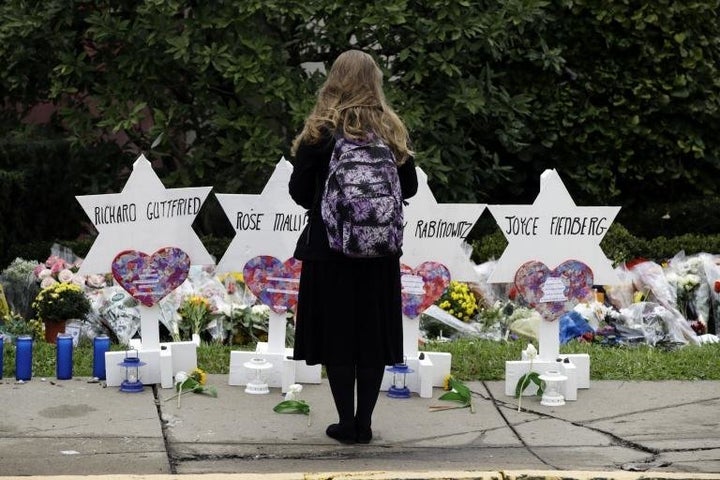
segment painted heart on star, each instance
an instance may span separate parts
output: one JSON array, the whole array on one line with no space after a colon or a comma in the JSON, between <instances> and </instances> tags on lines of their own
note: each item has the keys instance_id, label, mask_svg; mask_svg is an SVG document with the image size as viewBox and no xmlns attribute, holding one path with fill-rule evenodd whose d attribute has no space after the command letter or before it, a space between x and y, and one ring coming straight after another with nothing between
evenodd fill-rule
<instances>
[{"instance_id":1,"label":"painted heart on star","mask_svg":"<svg viewBox=\"0 0 720 480\"><path fill-rule=\"evenodd\" d=\"M256 256L247 261L243 270L244 282L252 292L261 302L269 307L276 313L282 313L288 310L294 310L297 304L299 283L302 262L294 258L290 258L284 262L272 256Z\"/></svg>"},{"instance_id":2,"label":"painted heart on star","mask_svg":"<svg viewBox=\"0 0 720 480\"><path fill-rule=\"evenodd\" d=\"M404 315L410 318L415 318L440 298L450 283L451 278L448 268L444 265L440 263L431 261L421 263L418 267L414 269L404 264L401 264L401 280L402 288L401 292L402 302L402 310Z\"/></svg>"},{"instance_id":3,"label":"painted heart on star","mask_svg":"<svg viewBox=\"0 0 720 480\"><path fill-rule=\"evenodd\" d=\"M593 283L593 272L586 264L576 260L567 260L553 270L549 269L544 263L536 261L527 262L518 269L515 276L515 285L520 295L548 321L554 321L565 313L572 310L576 304L585 299L592 293Z\"/></svg>"},{"instance_id":4,"label":"painted heart on star","mask_svg":"<svg viewBox=\"0 0 720 480\"><path fill-rule=\"evenodd\" d=\"M183 281L187 278L191 263L188 254L179 248L171 247L164 247L150 255L136 250L127 250L120 253L113 259L111 268L114 279L134 298L145 306L151 307L183 283Z\"/></svg>"}]
</instances>

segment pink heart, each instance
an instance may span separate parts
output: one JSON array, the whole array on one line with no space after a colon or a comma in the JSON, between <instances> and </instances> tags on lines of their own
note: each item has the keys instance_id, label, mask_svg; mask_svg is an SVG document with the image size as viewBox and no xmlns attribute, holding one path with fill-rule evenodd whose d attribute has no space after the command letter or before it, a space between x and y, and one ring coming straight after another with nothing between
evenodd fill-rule
<instances>
[{"instance_id":1,"label":"pink heart","mask_svg":"<svg viewBox=\"0 0 720 480\"><path fill-rule=\"evenodd\" d=\"M587 265L577 260L567 260L551 271L544 263L536 261L527 262L518 269L515 276L515 284L521 296L548 321L554 321L566 312L572 310L577 303L585 299L592 293L593 281L593 273Z\"/></svg>"},{"instance_id":2,"label":"pink heart","mask_svg":"<svg viewBox=\"0 0 720 480\"><path fill-rule=\"evenodd\" d=\"M243 273L245 284L262 303L268 306L276 313L282 313L295 308L297 304L299 283L302 262L292 257L284 262L272 256L258 256L249 260L244 266Z\"/></svg>"},{"instance_id":3,"label":"pink heart","mask_svg":"<svg viewBox=\"0 0 720 480\"><path fill-rule=\"evenodd\" d=\"M415 318L440 298L450 283L451 278L449 270L442 264L435 262L430 261L424 262L414 269L401 263L402 303L403 314L410 318Z\"/></svg>"},{"instance_id":4,"label":"pink heart","mask_svg":"<svg viewBox=\"0 0 720 480\"><path fill-rule=\"evenodd\" d=\"M151 255L135 250L128 250L120 253L112 260L112 274L116 281L134 298L144 305L151 307L183 283L183 281L187 278L191 262L189 257L183 250L173 247L163 247Z\"/></svg>"}]
</instances>

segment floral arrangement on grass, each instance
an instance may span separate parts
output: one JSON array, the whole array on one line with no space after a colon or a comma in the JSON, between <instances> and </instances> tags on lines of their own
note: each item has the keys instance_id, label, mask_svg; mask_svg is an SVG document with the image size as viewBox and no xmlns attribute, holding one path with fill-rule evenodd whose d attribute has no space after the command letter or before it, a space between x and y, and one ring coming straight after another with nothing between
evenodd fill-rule
<instances>
[{"instance_id":1,"label":"floral arrangement on grass","mask_svg":"<svg viewBox=\"0 0 720 480\"><path fill-rule=\"evenodd\" d=\"M40 288L46 288L56 283L67 283L72 282L79 267L71 264L59 256L51 255L44 263L40 264L34 269L34 273L37 279L40 283Z\"/></svg>"},{"instance_id":2,"label":"floral arrangement on grass","mask_svg":"<svg viewBox=\"0 0 720 480\"><path fill-rule=\"evenodd\" d=\"M39 292L32 303L32 307L38 319L42 321L65 321L71 319L79 319L84 320L86 316L91 310L91 305L81 286L71 283L54 283Z\"/></svg>"},{"instance_id":3,"label":"floral arrangement on grass","mask_svg":"<svg viewBox=\"0 0 720 480\"><path fill-rule=\"evenodd\" d=\"M223 311L229 320L228 325L232 333L232 339L234 343L243 344L261 341L266 341L269 328L269 320L270 308L265 305L260 304L256 305L230 305L230 308Z\"/></svg>"},{"instance_id":4,"label":"floral arrangement on grass","mask_svg":"<svg viewBox=\"0 0 720 480\"><path fill-rule=\"evenodd\" d=\"M43 323L35 319L26 320L20 315L14 312L11 312L0 317L0 333L12 337L17 337L23 335L29 335L36 339L43 338L44 328Z\"/></svg>"},{"instance_id":5,"label":"floral arrangement on grass","mask_svg":"<svg viewBox=\"0 0 720 480\"><path fill-rule=\"evenodd\" d=\"M226 290L229 295L233 295L240 291L245 289L244 277L242 272L227 272L218 275L217 277L220 282L225 286Z\"/></svg>"},{"instance_id":6,"label":"floral arrangement on grass","mask_svg":"<svg viewBox=\"0 0 720 480\"><path fill-rule=\"evenodd\" d=\"M2 284L6 300L8 302L10 311L17 313L27 318L32 315L31 304L33 299L39 291L39 287L34 274L35 269L38 265L38 262L15 258L0 274L0 284Z\"/></svg>"},{"instance_id":7,"label":"floral arrangement on grass","mask_svg":"<svg viewBox=\"0 0 720 480\"><path fill-rule=\"evenodd\" d=\"M478 309L478 303L477 299L470 289L467 283L457 281L453 280L447 289L436 303L436 305L457 318L465 322L469 322L476 316Z\"/></svg>"},{"instance_id":8,"label":"floral arrangement on grass","mask_svg":"<svg viewBox=\"0 0 720 480\"><path fill-rule=\"evenodd\" d=\"M190 295L183 300L178 310L182 320L182 325L187 330L189 329L192 334L198 334L206 328L211 319L212 313L212 307L210 301L205 297L198 295Z\"/></svg>"}]
</instances>

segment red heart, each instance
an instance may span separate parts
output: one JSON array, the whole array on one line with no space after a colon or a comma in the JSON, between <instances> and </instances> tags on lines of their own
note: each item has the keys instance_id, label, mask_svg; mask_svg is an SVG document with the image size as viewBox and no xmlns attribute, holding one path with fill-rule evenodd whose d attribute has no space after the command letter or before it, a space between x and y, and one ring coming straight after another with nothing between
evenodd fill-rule
<instances>
[{"instance_id":1,"label":"red heart","mask_svg":"<svg viewBox=\"0 0 720 480\"><path fill-rule=\"evenodd\" d=\"M442 264L435 262L430 261L421 263L415 270L405 264L401 264L402 299L402 304L403 314L410 318L415 318L441 297L444 292L450 283L451 278L449 270Z\"/></svg>"},{"instance_id":2,"label":"red heart","mask_svg":"<svg viewBox=\"0 0 720 480\"><path fill-rule=\"evenodd\" d=\"M518 269L515 276L515 284L519 292L527 302L537 310L546 321L554 321L566 312L572 310L577 303L585 299L592 293L593 281L593 275L591 269L585 264L576 260L567 260L551 271L544 263L536 261L527 262Z\"/></svg>"},{"instance_id":3,"label":"red heart","mask_svg":"<svg viewBox=\"0 0 720 480\"><path fill-rule=\"evenodd\" d=\"M191 262L189 257L183 250L173 247L166 247L158 250L151 255L135 250L127 250L116 255L112 262L112 274L116 281L134 298L144 305L149 307L154 305L180 285L187 278Z\"/></svg>"},{"instance_id":4,"label":"red heart","mask_svg":"<svg viewBox=\"0 0 720 480\"><path fill-rule=\"evenodd\" d=\"M257 256L249 260L245 265L243 270L244 282L253 293L262 303L268 306L276 313L281 313L294 309L297 304L299 283L302 262L292 257L284 262L272 256Z\"/></svg>"}]
</instances>

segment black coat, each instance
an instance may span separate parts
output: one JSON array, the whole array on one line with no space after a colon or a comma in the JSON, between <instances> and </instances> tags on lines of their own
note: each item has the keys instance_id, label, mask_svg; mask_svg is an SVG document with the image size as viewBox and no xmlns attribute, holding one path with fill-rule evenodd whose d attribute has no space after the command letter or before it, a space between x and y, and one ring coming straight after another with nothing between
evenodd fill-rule
<instances>
[{"instance_id":1,"label":"black coat","mask_svg":"<svg viewBox=\"0 0 720 480\"><path fill-rule=\"evenodd\" d=\"M295 202L308 210L309 220L298 240L294 255L297 260L323 260L345 258L342 254L330 249L326 231L320 210L321 193L328 175L330 161L335 144L333 136L328 135L315 144L301 144L298 149L293 163L294 167L289 183L289 193ZM410 157L398 170L402 193L404 199L409 198L416 194L418 185L414 159Z\"/></svg>"}]
</instances>

